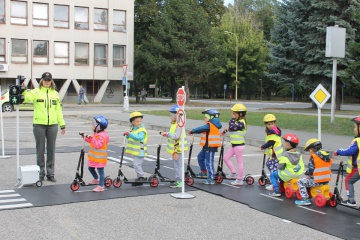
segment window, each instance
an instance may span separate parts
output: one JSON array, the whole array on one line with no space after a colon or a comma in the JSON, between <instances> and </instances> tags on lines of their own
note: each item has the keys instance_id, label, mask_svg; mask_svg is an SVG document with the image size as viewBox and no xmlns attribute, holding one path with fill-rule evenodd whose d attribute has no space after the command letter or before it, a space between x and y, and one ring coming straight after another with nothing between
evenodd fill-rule
<instances>
[{"instance_id":1,"label":"window","mask_svg":"<svg viewBox=\"0 0 360 240\"><path fill-rule=\"evenodd\" d=\"M94 30L107 30L108 28L108 13L107 9L96 9L95 7L94 12Z\"/></svg>"},{"instance_id":2,"label":"window","mask_svg":"<svg viewBox=\"0 0 360 240\"><path fill-rule=\"evenodd\" d=\"M126 28L126 13L125 11L115 10L113 12L113 31L124 31Z\"/></svg>"},{"instance_id":3,"label":"window","mask_svg":"<svg viewBox=\"0 0 360 240\"><path fill-rule=\"evenodd\" d=\"M54 5L54 27L61 28L69 28L69 6L61 5Z\"/></svg>"},{"instance_id":4,"label":"window","mask_svg":"<svg viewBox=\"0 0 360 240\"><path fill-rule=\"evenodd\" d=\"M69 43L67 42L55 42L54 45L54 64L69 64Z\"/></svg>"},{"instance_id":5,"label":"window","mask_svg":"<svg viewBox=\"0 0 360 240\"><path fill-rule=\"evenodd\" d=\"M49 26L48 17L48 4L37 3L33 3L33 25L36 26Z\"/></svg>"},{"instance_id":6,"label":"window","mask_svg":"<svg viewBox=\"0 0 360 240\"><path fill-rule=\"evenodd\" d=\"M5 23L5 4L4 0L0 0L0 24L3 23Z\"/></svg>"},{"instance_id":7,"label":"window","mask_svg":"<svg viewBox=\"0 0 360 240\"><path fill-rule=\"evenodd\" d=\"M94 65L101 66L106 66L107 64L107 45L105 44L95 44L94 47Z\"/></svg>"},{"instance_id":8,"label":"window","mask_svg":"<svg viewBox=\"0 0 360 240\"><path fill-rule=\"evenodd\" d=\"M27 25L27 2L15 1L11 1L11 22L12 24Z\"/></svg>"},{"instance_id":9,"label":"window","mask_svg":"<svg viewBox=\"0 0 360 240\"><path fill-rule=\"evenodd\" d=\"M113 45L113 67L122 67L125 63L125 46L121 45Z\"/></svg>"},{"instance_id":10,"label":"window","mask_svg":"<svg viewBox=\"0 0 360 240\"><path fill-rule=\"evenodd\" d=\"M88 8L82 7L75 7L75 29L89 29L89 18L88 14L89 12Z\"/></svg>"},{"instance_id":11,"label":"window","mask_svg":"<svg viewBox=\"0 0 360 240\"><path fill-rule=\"evenodd\" d=\"M11 42L12 49L11 58L11 62L23 63L27 63L27 40L17 39L12 39L12 44Z\"/></svg>"},{"instance_id":12,"label":"window","mask_svg":"<svg viewBox=\"0 0 360 240\"><path fill-rule=\"evenodd\" d=\"M87 43L75 43L75 65L89 65L89 44Z\"/></svg>"},{"instance_id":13,"label":"window","mask_svg":"<svg viewBox=\"0 0 360 240\"><path fill-rule=\"evenodd\" d=\"M86 84L86 93L87 91L88 95L93 94L97 94L100 88L101 84L101 82L97 80L95 80L88 84Z\"/></svg>"},{"instance_id":14,"label":"window","mask_svg":"<svg viewBox=\"0 0 360 240\"><path fill-rule=\"evenodd\" d=\"M34 39L32 48L33 54L33 63L43 64L47 64L48 62L48 41L41 41L35 40Z\"/></svg>"},{"instance_id":15,"label":"window","mask_svg":"<svg viewBox=\"0 0 360 240\"><path fill-rule=\"evenodd\" d=\"M6 58L5 55L5 49L6 43L5 45L5 40L4 38L0 38L0 62L4 63Z\"/></svg>"}]
</instances>

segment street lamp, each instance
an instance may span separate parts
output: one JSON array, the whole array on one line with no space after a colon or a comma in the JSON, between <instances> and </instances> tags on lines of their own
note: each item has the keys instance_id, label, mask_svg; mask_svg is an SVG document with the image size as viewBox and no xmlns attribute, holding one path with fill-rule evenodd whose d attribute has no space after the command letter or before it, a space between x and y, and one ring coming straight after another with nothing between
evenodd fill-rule
<instances>
[{"instance_id":1,"label":"street lamp","mask_svg":"<svg viewBox=\"0 0 360 240\"><path fill-rule=\"evenodd\" d=\"M262 101L262 79L259 79L259 80L261 83L261 92L260 101Z\"/></svg>"},{"instance_id":2,"label":"street lamp","mask_svg":"<svg viewBox=\"0 0 360 240\"><path fill-rule=\"evenodd\" d=\"M236 39L236 75L235 88L236 86L235 93L235 100L237 100L237 96L238 82L238 37L235 33L227 31L224 31L225 33L234 35Z\"/></svg>"},{"instance_id":3,"label":"street lamp","mask_svg":"<svg viewBox=\"0 0 360 240\"><path fill-rule=\"evenodd\" d=\"M126 49L125 47L126 54L125 58L126 62L124 63L126 63L123 67L125 71L124 70L125 80L125 94L123 106L124 110L129 110L129 105L128 88L127 70L128 64L128 34L127 30L124 29L120 31L123 32L126 34Z\"/></svg>"}]
</instances>

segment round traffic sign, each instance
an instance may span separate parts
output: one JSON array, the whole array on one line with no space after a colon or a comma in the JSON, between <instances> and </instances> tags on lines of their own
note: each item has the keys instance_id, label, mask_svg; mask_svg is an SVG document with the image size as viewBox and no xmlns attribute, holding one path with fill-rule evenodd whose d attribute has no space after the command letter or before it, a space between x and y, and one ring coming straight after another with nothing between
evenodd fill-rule
<instances>
[{"instance_id":1,"label":"round traffic sign","mask_svg":"<svg viewBox=\"0 0 360 240\"><path fill-rule=\"evenodd\" d=\"M186 114L184 110L183 109L179 109L177 112L177 124L180 128L184 127L184 126L186 122Z\"/></svg>"},{"instance_id":2,"label":"round traffic sign","mask_svg":"<svg viewBox=\"0 0 360 240\"><path fill-rule=\"evenodd\" d=\"M186 94L183 88L179 88L177 92L177 104L181 107L183 107L185 105L186 99Z\"/></svg>"}]
</instances>

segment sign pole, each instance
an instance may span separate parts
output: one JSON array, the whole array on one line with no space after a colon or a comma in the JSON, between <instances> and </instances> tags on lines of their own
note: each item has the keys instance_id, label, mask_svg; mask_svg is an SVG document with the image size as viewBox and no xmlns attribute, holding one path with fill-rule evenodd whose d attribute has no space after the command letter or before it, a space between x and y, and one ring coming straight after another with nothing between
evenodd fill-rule
<instances>
[{"instance_id":1,"label":"sign pole","mask_svg":"<svg viewBox=\"0 0 360 240\"><path fill-rule=\"evenodd\" d=\"M321 109L322 108L318 107L318 138L321 143Z\"/></svg>"},{"instance_id":2,"label":"sign pole","mask_svg":"<svg viewBox=\"0 0 360 240\"><path fill-rule=\"evenodd\" d=\"M182 142L181 146L182 150L181 158L182 164L182 192L180 193L174 193L170 195L173 197L179 199L188 199L196 197L192 195L185 192L185 178L184 173L185 175L184 160L184 149L185 131L186 115L184 110L185 106L186 98L186 93L183 85L183 87L178 89L177 96L177 104L178 104L180 108L178 111L177 122L178 126L182 128L182 132L181 136Z\"/></svg>"},{"instance_id":3,"label":"sign pole","mask_svg":"<svg viewBox=\"0 0 360 240\"><path fill-rule=\"evenodd\" d=\"M0 158L9 158L12 156L5 156L4 138L3 124L3 120L2 109L0 111L1 128L1 133L2 149L2 156L0 156ZM0 87L0 92L2 92L1 85ZM0 102L1 100L1 107L3 103L1 99Z\"/></svg>"}]
</instances>

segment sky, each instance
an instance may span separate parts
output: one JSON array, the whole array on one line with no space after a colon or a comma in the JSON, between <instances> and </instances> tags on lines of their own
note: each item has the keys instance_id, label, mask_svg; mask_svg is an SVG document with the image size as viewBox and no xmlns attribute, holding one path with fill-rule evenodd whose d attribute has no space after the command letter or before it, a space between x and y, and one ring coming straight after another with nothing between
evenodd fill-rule
<instances>
[{"instance_id":1,"label":"sky","mask_svg":"<svg viewBox=\"0 0 360 240\"><path fill-rule=\"evenodd\" d=\"M224 0L224 5L227 6L228 6L229 2L231 4L234 4L234 0Z\"/></svg>"}]
</instances>

